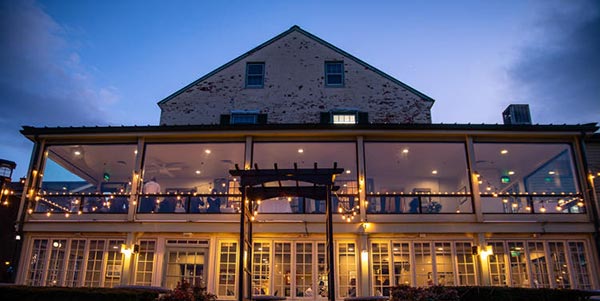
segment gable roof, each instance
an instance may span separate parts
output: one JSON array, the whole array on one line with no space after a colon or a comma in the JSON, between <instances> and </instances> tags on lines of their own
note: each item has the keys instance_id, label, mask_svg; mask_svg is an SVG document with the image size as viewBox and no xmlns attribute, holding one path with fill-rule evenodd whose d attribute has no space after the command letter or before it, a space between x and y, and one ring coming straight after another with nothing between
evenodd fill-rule
<instances>
[{"instance_id":1,"label":"gable roof","mask_svg":"<svg viewBox=\"0 0 600 301\"><path fill-rule=\"evenodd\" d=\"M225 64L198 79L182 88L158 102L159 105L163 104L187 90L192 87L209 78L215 74L240 61L259 50L271 44L289 34L295 31L304 35L352 60L370 70L391 81L422 98L435 103L435 100L395 78L376 68L352 55L320 38L302 29L299 26L295 25L286 31L265 42L245 53Z\"/></svg>"}]
</instances>

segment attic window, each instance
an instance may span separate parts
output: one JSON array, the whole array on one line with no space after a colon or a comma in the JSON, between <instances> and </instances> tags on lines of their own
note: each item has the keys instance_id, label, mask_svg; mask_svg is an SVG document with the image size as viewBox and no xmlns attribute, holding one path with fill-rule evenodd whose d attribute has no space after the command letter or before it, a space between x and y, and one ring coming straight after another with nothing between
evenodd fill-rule
<instances>
[{"instance_id":1,"label":"attic window","mask_svg":"<svg viewBox=\"0 0 600 301\"><path fill-rule=\"evenodd\" d=\"M332 123L335 124L356 124L357 122L356 113L332 113Z\"/></svg>"},{"instance_id":2,"label":"attic window","mask_svg":"<svg viewBox=\"0 0 600 301\"><path fill-rule=\"evenodd\" d=\"M343 87L344 83L344 70L343 61L336 61L332 62L325 62L325 86L330 87Z\"/></svg>"},{"instance_id":3,"label":"attic window","mask_svg":"<svg viewBox=\"0 0 600 301\"><path fill-rule=\"evenodd\" d=\"M267 124L267 114L262 114L257 110L234 110L229 114L225 114L221 115L220 123L223 125L234 125L255 124Z\"/></svg>"},{"instance_id":4,"label":"attic window","mask_svg":"<svg viewBox=\"0 0 600 301\"><path fill-rule=\"evenodd\" d=\"M257 124L258 120L258 113L231 113L230 125L231 124Z\"/></svg>"},{"instance_id":5,"label":"attic window","mask_svg":"<svg viewBox=\"0 0 600 301\"><path fill-rule=\"evenodd\" d=\"M257 62L255 63L247 63L246 70L246 88L264 88L264 80L265 62Z\"/></svg>"}]
</instances>

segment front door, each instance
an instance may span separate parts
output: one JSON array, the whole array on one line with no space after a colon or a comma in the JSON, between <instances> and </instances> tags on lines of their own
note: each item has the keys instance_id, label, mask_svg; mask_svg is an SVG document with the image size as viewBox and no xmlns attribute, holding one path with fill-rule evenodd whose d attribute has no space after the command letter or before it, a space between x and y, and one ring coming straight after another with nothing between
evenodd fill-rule
<instances>
[{"instance_id":1,"label":"front door","mask_svg":"<svg viewBox=\"0 0 600 301\"><path fill-rule=\"evenodd\" d=\"M207 271L207 264L206 257L208 250L203 248L179 248L175 249L169 249L167 253L165 283L166 288L172 289L176 287L178 283L185 281L193 286L206 287Z\"/></svg>"}]
</instances>

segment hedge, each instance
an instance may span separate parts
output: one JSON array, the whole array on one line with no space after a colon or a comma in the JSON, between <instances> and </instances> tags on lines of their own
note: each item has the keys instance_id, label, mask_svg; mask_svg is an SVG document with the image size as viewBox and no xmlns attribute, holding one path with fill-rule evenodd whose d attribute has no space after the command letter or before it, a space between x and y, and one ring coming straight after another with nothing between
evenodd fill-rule
<instances>
[{"instance_id":1,"label":"hedge","mask_svg":"<svg viewBox=\"0 0 600 301\"><path fill-rule=\"evenodd\" d=\"M123 289L101 288L86 288L56 287L45 287L23 286L10 285L8 286L0 286L0 300L5 301L36 301L40 300L47 301L152 301L156 300L158 296L158 292L149 290L139 289Z\"/></svg>"}]
</instances>

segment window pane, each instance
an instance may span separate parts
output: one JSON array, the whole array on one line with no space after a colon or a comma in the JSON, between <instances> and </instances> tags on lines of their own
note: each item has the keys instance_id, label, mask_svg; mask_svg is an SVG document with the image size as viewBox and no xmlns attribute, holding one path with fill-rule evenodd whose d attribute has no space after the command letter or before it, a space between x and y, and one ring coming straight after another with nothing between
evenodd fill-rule
<instances>
[{"instance_id":1,"label":"window pane","mask_svg":"<svg viewBox=\"0 0 600 301\"><path fill-rule=\"evenodd\" d=\"M455 242L456 250L456 255L458 270L458 285L477 285L476 278L474 257L471 251L471 243L465 242Z\"/></svg>"},{"instance_id":2,"label":"window pane","mask_svg":"<svg viewBox=\"0 0 600 301\"><path fill-rule=\"evenodd\" d=\"M433 275L432 262L431 243L425 243L415 242L413 247L414 247L415 264L416 286L429 286L434 284Z\"/></svg>"},{"instance_id":3,"label":"window pane","mask_svg":"<svg viewBox=\"0 0 600 301\"><path fill-rule=\"evenodd\" d=\"M574 271L573 276L573 281L575 288L580 289L591 289L591 281L589 271L589 267L584 244L583 242L569 242L569 249L571 261L572 266Z\"/></svg>"},{"instance_id":4,"label":"window pane","mask_svg":"<svg viewBox=\"0 0 600 301\"><path fill-rule=\"evenodd\" d=\"M291 265L292 256L291 249L291 243L275 243L274 246L274 295L282 297L291 297L291 270L292 272Z\"/></svg>"},{"instance_id":5,"label":"window pane","mask_svg":"<svg viewBox=\"0 0 600 301\"><path fill-rule=\"evenodd\" d=\"M436 270L437 278L436 285L455 285L454 278L454 267L453 260L452 256L451 243L444 243L440 242L434 244L435 250Z\"/></svg>"},{"instance_id":6,"label":"window pane","mask_svg":"<svg viewBox=\"0 0 600 301\"><path fill-rule=\"evenodd\" d=\"M393 256L394 262L393 262L395 281L392 285L411 285L412 282L411 271L410 248L408 243L393 243Z\"/></svg>"},{"instance_id":7,"label":"window pane","mask_svg":"<svg viewBox=\"0 0 600 301\"><path fill-rule=\"evenodd\" d=\"M135 284L139 285L152 286L152 277L154 269L154 258L155 254L156 242L154 241L140 241L139 245L140 247L139 252L137 256L137 261L135 279Z\"/></svg>"},{"instance_id":8,"label":"window pane","mask_svg":"<svg viewBox=\"0 0 600 301\"><path fill-rule=\"evenodd\" d=\"M260 63L261 64L248 64L248 74L251 75L261 75L263 74L263 70L264 64Z\"/></svg>"},{"instance_id":9,"label":"window pane","mask_svg":"<svg viewBox=\"0 0 600 301\"><path fill-rule=\"evenodd\" d=\"M471 213L472 209L466 161L465 147L463 143L384 143L370 142L365 144L366 172L366 189L368 194L381 196L369 196L369 206L368 211L372 213ZM427 196L428 193L436 194L459 194L462 196Z\"/></svg>"},{"instance_id":10,"label":"window pane","mask_svg":"<svg viewBox=\"0 0 600 301\"><path fill-rule=\"evenodd\" d=\"M508 254L506 252L503 242L489 242L488 245L492 246L493 254L488 256L488 260L490 277L492 286L507 286L507 271L506 262Z\"/></svg>"},{"instance_id":11,"label":"window pane","mask_svg":"<svg viewBox=\"0 0 600 301\"><path fill-rule=\"evenodd\" d=\"M355 297L357 288L357 273L356 254L355 243L338 243L338 277L339 297Z\"/></svg>"},{"instance_id":12,"label":"window pane","mask_svg":"<svg viewBox=\"0 0 600 301\"><path fill-rule=\"evenodd\" d=\"M508 242L508 246L510 254L509 258L510 266L510 274L512 281L512 287L530 287L530 283L527 270L527 262L526 251L523 242Z\"/></svg>"},{"instance_id":13,"label":"window pane","mask_svg":"<svg viewBox=\"0 0 600 301\"><path fill-rule=\"evenodd\" d=\"M67 244L67 240L63 239L58 240L52 240L51 245L51 249L46 280L46 286L57 286L62 285L62 280L64 273L65 256L66 252Z\"/></svg>"},{"instance_id":14,"label":"window pane","mask_svg":"<svg viewBox=\"0 0 600 301\"><path fill-rule=\"evenodd\" d=\"M221 255L220 260L218 280L218 284L217 293L219 297L224 298L230 298L236 296L236 280L237 258L237 242L221 242L220 247L220 253Z\"/></svg>"},{"instance_id":15,"label":"window pane","mask_svg":"<svg viewBox=\"0 0 600 301\"><path fill-rule=\"evenodd\" d=\"M529 242L528 247L529 257L531 266L533 287L538 288L549 288L550 286L548 274L549 274L547 263L547 259L545 255L545 251L544 246L542 242Z\"/></svg>"},{"instance_id":16,"label":"window pane","mask_svg":"<svg viewBox=\"0 0 600 301\"><path fill-rule=\"evenodd\" d=\"M254 243L252 257L252 295L270 295L270 243L259 243Z\"/></svg>"},{"instance_id":17,"label":"window pane","mask_svg":"<svg viewBox=\"0 0 600 301\"><path fill-rule=\"evenodd\" d=\"M71 240L71 246L70 251L68 259L67 274L65 286L73 287L80 286L80 283L83 271L84 253L86 242L85 240Z\"/></svg>"},{"instance_id":18,"label":"window pane","mask_svg":"<svg viewBox=\"0 0 600 301\"><path fill-rule=\"evenodd\" d=\"M373 285L372 291L377 295L389 296L390 278L390 259L389 247L388 243L371 243L372 256L372 273L373 277L372 281Z\"/></svg>"},{"instance_id":19,"label":"window pane","mask_svg":"<svg viewBox=\"0 0 600 301\"><path fill-rule=\"evenodd\" d=\"M556 287L561 288L571 288L570 281L570 275L566 257L565 244L562 242L549 242L548 247L549 245L551 271L554 277Z\"/></svg>"},{"instance_id":20,"label":"window pane","mask_svg":"<svg viewBox=\"0 0 600 301\"><path fill-rule=\"evenodd\" d=\"M43 274L46 267L46 259L48 244L48 239L35 239L33 242L32 253L29 262L29 268L26 281L26 285L38 286L42 285L43 278Z\"/></svg>"}]
</instances>

